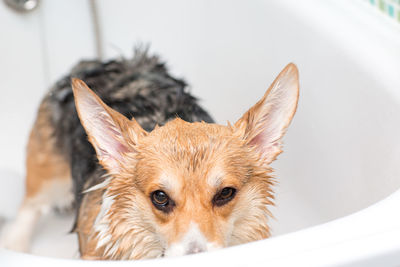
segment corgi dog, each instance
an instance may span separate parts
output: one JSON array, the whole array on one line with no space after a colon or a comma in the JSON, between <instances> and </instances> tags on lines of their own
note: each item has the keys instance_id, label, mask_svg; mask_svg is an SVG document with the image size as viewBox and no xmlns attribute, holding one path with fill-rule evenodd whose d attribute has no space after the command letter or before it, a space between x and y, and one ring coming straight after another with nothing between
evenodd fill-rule
<instances>
[{"instance_id":1,"label":"corgi dog","mask_svg":"<svg viewBox=\"0 0 400 267\"><path fill-rule=\"evenodd\" d=\"M296 111L299 94L298 71L294 64L287 65L275 80L261 99L233 124L222 125L214 124L210 116L197 104L196 99L185 91L186 83L170 76L164 64L160 63L157 57L150 57L145 53L139 53L130 61L113 61L108 63L86 62L51 89L42 102L28 142L27 161L26 194L16 219L10 226L3 239L6 248L28 251L32 233L38 218L50 208L75 203L76 221L72 231L78 234L80 256L84 259L107 260L131 260L175 256L204 252L270 237L269 220L271 216L268 206L273 205L273 186L275 182L270 164L282 151L282 139Z\"/></svg>"}]
</instances>

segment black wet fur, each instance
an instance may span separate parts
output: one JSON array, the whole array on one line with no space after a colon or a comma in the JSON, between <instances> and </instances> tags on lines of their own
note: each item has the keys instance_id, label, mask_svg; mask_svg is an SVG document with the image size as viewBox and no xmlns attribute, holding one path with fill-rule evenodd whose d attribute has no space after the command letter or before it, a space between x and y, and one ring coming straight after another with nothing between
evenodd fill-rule
<instances>
[{"instance_id":1,"label":"black wet fur","mask_svg":"<svg viewBox=\"0 0 400 267\"><path fill-rule=\"evenodd\" d=\"M88 187L101 182L101 176L106 173L99 164L92 146L87 140L87 136L79 120L75 107L71 85L71 78L78 78L82 80L108 105L130 119L134 117L145 130L150 131L157 125L163 125L169 120L179 117L184 120L190 122L198 121L213 122L209 114L197 104L197 99L190 94L185 81L172 77L164 63L156 56L149 56L146 50L136 49L133 59L112 60L104 63L96 60L88 61L83 61L73 68L70 74L57 82L45 99L50 104L51 122L54 128L57 145L62 153L70 163L72 178L74 182L74 190L77 215L82 199L82 192Z\"/></svg>"}]
</instances>

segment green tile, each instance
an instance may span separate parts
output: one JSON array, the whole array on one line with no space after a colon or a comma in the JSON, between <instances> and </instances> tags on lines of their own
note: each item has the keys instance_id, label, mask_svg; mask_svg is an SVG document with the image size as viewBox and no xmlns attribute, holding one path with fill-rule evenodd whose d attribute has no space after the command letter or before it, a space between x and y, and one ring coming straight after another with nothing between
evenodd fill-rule
<instances>
[{"instance_id":1,"label":"green tile","mask_svg":"<svg viewBox=\"0 0 400 267\"><path fill-rule=\"evenodd\" d=\"M379 8L381 11L385 11L385 2L383 0L379 0L379 5L378 3Z\"/></svg>"},{"instance_id":2,"label":"green tile","mask_svg":"<svg viewBox=\"0 0 400 267\"><path fill-rule=\"evenodd\" d=\"M394 17L395 16L394 12L394 8L393 5L389 4L388 5L387 11L390 17Z\"/></svg>"}]
</instances>

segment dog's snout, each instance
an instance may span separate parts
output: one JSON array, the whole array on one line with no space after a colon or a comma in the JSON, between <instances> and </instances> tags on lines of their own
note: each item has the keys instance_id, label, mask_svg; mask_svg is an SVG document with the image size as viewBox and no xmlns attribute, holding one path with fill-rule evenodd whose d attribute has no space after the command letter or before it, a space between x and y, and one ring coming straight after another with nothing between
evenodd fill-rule
<instances>
[{"instance_id":1,"label":"dog's snout","mask_svg":"<svg viewBox=\"0 0 400 267\"><path fill-rule=\"evenodd\" d=\"M193 254L203 252L207 251L206 250L202 245L196 242L191 242L188 246L188 248L186 254Z\"/></svg>"}]
</instances>

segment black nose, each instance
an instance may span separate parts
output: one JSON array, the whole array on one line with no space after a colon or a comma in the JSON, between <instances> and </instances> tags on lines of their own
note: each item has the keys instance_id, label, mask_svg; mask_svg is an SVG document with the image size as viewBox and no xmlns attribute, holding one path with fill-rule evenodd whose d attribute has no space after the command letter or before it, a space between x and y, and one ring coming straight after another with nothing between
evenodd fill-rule
<instances>
[{"instance_id":1,"label":"black nose","mask_svg":"<svg viewBox=\"0 0 400 267\"><path fill-rule=\"evenodd\" d=\"M188 249L186 253L187 254L193 254L203 252L205 251L205 248L201 245L195 242L191 242L188 247Z\"/></svg>"}]
</instances>

